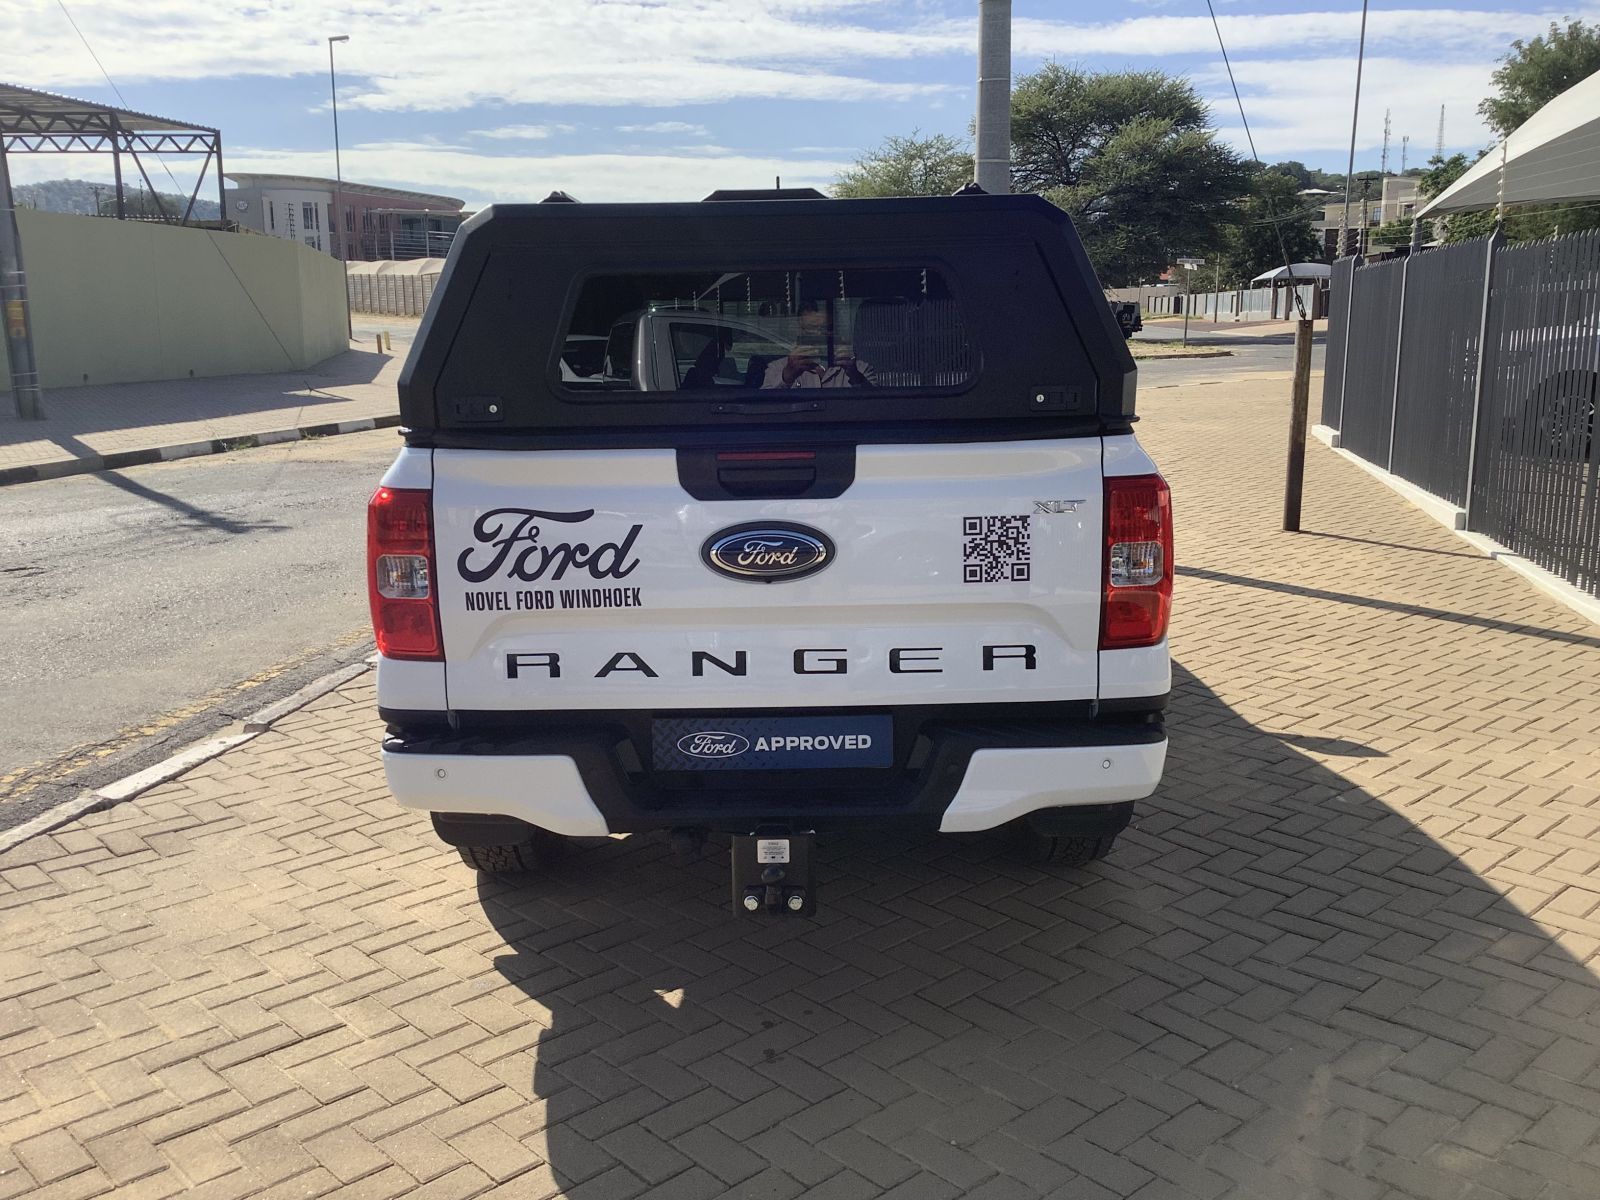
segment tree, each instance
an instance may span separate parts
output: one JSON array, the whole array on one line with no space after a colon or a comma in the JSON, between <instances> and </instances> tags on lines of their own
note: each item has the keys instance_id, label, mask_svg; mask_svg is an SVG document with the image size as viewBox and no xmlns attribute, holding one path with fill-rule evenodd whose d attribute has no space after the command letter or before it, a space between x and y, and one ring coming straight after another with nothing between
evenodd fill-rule
<instances>
[{"instance_id":1,"label":"tree","mask_svg":"<svg viewBox=\"0 0 1600 1200\"><path fill-rule=\"evenodd\" d=\"M1570 21L1565 28L1552 21L1547 34L1527 41L1516 40L1491 78L1498 94L1483 99L1478 112L1501 138L1515 130L1551 99L1600 70L1600 24L1589 26L1580 21Z\"/></svg>"},{"instance_id":2,"label":"tree","mask_svg":"<svg viewBox=\"0 0 1600 1200\"><path fill-rule=\"evenodd\" d=\"M1180 255L1215 253L1238 216L1234 204L1249 192L1250 171L1237 153L1215 141L1206 107L1191 84L1156 70L1096 73L1052 63L1017 79L1012 102L1013 188L1042 194L1069 213L1103 282L1111 284L1156 276Z\"/></svg>"},{"instance_id":3,"label":"tree","mask_svg":"<svg viewBox=\"0 0 1600 1200\"><path fill-rule=\"evenodd\" d=\"M1258 274L1285 265L1285 253L1289 262L1322 261L1323 246L1312 226L1313 217L1320 214L1320 206L1310 207L1298 193L1297 179L1273 169L1258 169L1251 180L1249 195L1237 206L1238 223L1230 230L1219 258L1218 276L1224 284L1243 286Z\"/></svg>"},{"instance_id":4,"label":"tree","mask_svg":"<svg viewBox=\"0 0 1600 1200\"><path fill-rule=\"evenodd\" d=\"M920 131L915 130L908 136L889 136L875 149L862 156L833 186L834 195L841 198L932 195L950 195L974 178L974 158L962 141L943 133L921 138Z\"/></svg>"},{"instance_id":5,"label":"tree","mask_svg":"<svg viewBox=\"0 0 1600 1200\"><path fill-rule=\"evenodd\" d=\"M1371 230L1368 236L1368 245L1374 249L1390 250L1409 246L1415 219L1410 216L1403 216L1391 221L1386 222Z\"/></svg>"}]
</instances>

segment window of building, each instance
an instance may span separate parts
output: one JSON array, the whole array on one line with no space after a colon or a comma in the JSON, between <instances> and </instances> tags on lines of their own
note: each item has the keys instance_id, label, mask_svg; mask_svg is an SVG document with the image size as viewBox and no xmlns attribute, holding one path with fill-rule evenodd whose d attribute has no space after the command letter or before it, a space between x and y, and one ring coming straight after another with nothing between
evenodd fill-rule
<instances>
[{"instance_id":1,"label":"window of building","mask_svg":"<svg viewBox=\"0 0 1600 1200\"><path fill-rule=\"evenodd\" d=\"M275 207L275 202L269 199L267 202L267 208L269 219L269 232L276 232Z\"/></svg>"},{"instance_id":2,"label":"window of building","mask_svg":"<svg viewBox=\"0 0 1600 1200\"><path fill-rule=\"evenodd\" d=\"M308 231L320 229L318 205L312 202L302 202L302 225Z\"/></svg>"},{"instance_id":3,"label":"window of building","mask_svg":"<svg viewBox=\"0 0 1600 1200\"><path fill-rule=\"evenodd\" d=\"M344 211L345 219L345 228L347 232L354 232L354 212L353 208L347 206Z\"/></svg>"}]
</instances>

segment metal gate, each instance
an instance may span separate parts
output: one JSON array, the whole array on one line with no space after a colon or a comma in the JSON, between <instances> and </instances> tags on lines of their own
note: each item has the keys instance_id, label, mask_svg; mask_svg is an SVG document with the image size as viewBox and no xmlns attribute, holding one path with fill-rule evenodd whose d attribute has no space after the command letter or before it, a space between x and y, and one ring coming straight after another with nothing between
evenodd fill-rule
<instances>
[{"instance_id":1,"label":"metal gate","mask_svg":"<svg viewBox=\"0 0 1600 1200\"><path fill-rule=\"evenodd\" d=\"M1344 448L1464 510L1465 528L1481 533L1583 590L1600 594L1600 239L1600 229L1507 248L1500 235L1366 266L1348 258L1334 264L1322 424L1338 429Z\"/></svg>"},{"instance_id":2,"label":"metal gate","mask_svg":"<svg viewBox=\"0 0 1600 1200\"><path fill-rule=\"evenodd\" d=\"M1597 517L1597 478L1600 474L1600 438L1596 437L1597 382L1600 378L1600 230L1502 250L1497 259L1487 325L1484 392L1478 429L1478 455L1468 513L1470 525L1570 582L1600 594L1600 521Z\"/></svg>"}]
</instances>

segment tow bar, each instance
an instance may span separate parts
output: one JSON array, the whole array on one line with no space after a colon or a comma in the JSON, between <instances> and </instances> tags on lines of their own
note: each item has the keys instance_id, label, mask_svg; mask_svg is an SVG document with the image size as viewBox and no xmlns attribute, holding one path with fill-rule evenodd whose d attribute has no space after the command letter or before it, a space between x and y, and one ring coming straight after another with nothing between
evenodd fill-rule
<instances>
[{"instance_id":1,"label":"tow bar","mask_svg":"<svg viewBox=\"0 0 1600 1200\"><path fill-rule=\"evenodd\" d=\"M816 913L816 890L812 864L813 831L792 831L786 828L765 827L749 835L736 835L732 840L732 900L736 913L812 916Z\"/></svg>"}]
</instances>

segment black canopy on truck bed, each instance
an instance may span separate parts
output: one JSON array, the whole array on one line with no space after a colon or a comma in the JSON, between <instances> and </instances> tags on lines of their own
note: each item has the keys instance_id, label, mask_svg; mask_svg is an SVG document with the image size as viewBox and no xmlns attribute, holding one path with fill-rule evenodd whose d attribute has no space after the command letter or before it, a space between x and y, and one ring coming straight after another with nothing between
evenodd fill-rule
<instances>
[{"instance_id":1,"label":"black canopy on truck bed","mask_svg":"<svg viewBox=\"0 0 1600 1200\"><path fill-rule=\"evenodd\" d=\"M1134 416L1135 367L1068 216L1038 196L964 196L870 200L748 200L668 204L553 203L489 207L461 227L400 380L400 411L411 444L474 446L664 445L702 439L745 440L805 428L809 439L974 441L1126 431ZM800 388L781 378L784 356L813 350L832 382ZM661 346L636 345L631 330L649 328Z\"/></svg>"}]
</instances>

